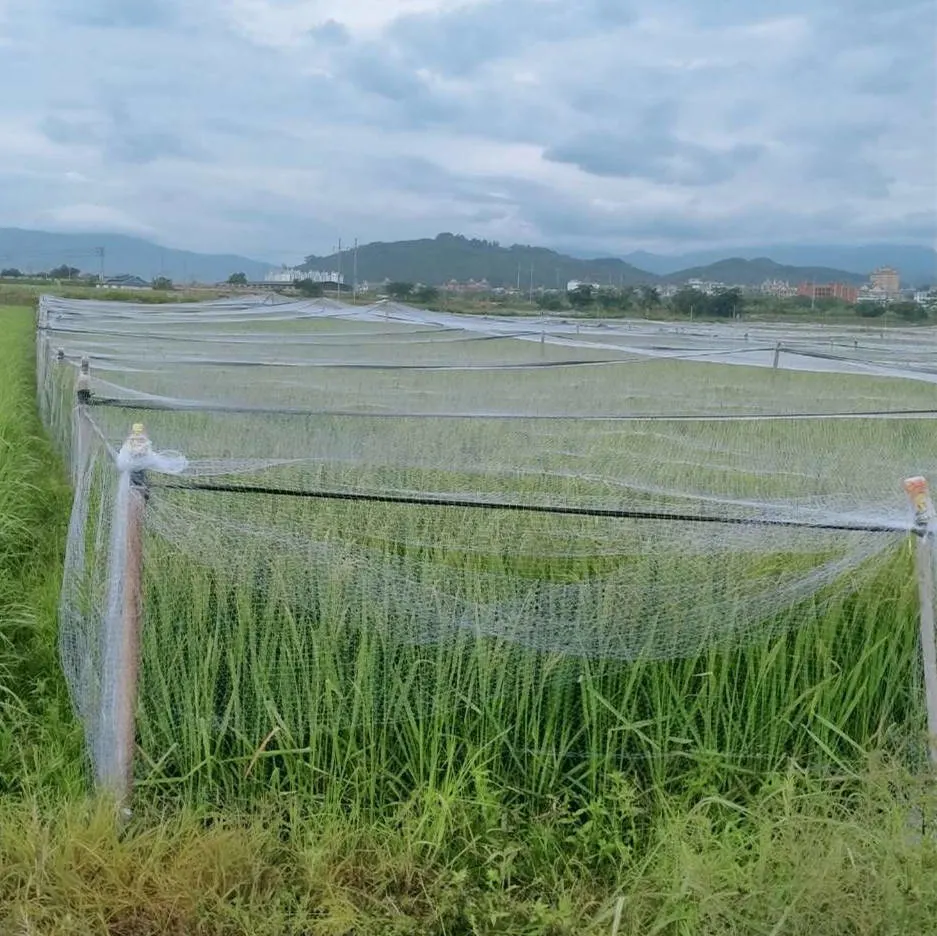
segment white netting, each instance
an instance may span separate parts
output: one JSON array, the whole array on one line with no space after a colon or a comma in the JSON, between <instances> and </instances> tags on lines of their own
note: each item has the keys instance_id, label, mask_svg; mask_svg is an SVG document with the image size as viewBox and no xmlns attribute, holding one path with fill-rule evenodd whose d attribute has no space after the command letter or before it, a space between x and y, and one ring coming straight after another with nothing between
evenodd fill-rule
<instances>
[{"instance_id":1,"label":"white netting","mask_svg":"<svg viewBox=\"0 0 937 936\"><path fill-rule=\"evenodd\" d=\"M347 629L379 635L386 645L428 647L491 639L550 656L622 661L687 657L781 633L858 585L905 541L910 522L900 481L909 475L937 474L934 335L928 330L734 324L683 326L431 313L391 303L355 308L332 301L249 300L162 306L42 298L37 363L42 416L74 466L75 494L62 599L61 640L64 669L96 763L108 744L109 646L122 605L127 490L134 472L146 472L147 631L144 635L144 682L170 708L181 704L170 683L190 650L226 657L224 688L216 675L204 689L209 722L224 722L235 695L258 731L281 693L296 693L296 674L320 664L314 639L297 625L255 636L227 627L258 594ZM124 441L135 422L142 422L157 453L128 459ZM76 377L83 358L89 363L88 402L76 408ZM262 651L270 673L252 671Z\"/></svg>"}]
</instances>

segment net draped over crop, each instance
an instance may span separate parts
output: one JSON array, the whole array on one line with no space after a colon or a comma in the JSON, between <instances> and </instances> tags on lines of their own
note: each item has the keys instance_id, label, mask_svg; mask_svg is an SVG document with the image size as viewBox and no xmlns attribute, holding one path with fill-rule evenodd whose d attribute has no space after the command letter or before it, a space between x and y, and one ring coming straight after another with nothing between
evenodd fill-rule
<instances>
[{"instance_id":1,"label":"net draped over crop","mask_svg":"<svg viewBox=\"0 0 937 936\"><path fill-rule=\"evenodd\" d=\"M185 656L186 628L164 625L187 615L151 576L212 576L213 587L185 599L207 620L244 598L224 593L221 582L236 582L342 624L342 634L377 634L386 645L426 648L466 641L495 641L532 654L622 661L687 657L796 627L800 611L840 597L906 541L911 522L900 482L909 475L937 475L935 338L926 330L731 323L695 324L447 314L389 302L353 307L332 300L292 301L274 297L163 306L42 297L39 316L38 389L43 418L69 460L75 489L61 604L61 651L68 682L94 761L104 757L109 619L119 614L124 560L123 501L131 470L145 473L144 686L169 693L173 663ZM241 649L206 710L223 722L225 693L250 699L259 735L281 689L320 652L303 632L258 628L257 643ZM142 461L118 457L132 424L143 423L154 451ZM249 692L251 659L264 652L275 675ZM147 676L147 653L167 662L167 685ZM79 406L76 390L82 360L88 364L87 396Z\"/></svg>"}]
</instances>

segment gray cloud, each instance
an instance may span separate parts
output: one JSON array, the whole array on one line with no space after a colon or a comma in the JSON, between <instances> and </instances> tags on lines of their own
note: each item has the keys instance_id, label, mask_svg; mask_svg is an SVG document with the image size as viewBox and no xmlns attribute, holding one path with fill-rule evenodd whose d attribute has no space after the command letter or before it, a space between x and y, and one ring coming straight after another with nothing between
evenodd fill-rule
<instances>
[{"instance_id":1,"label":"gray cloud","mask_svg":"<svg viewBox=\"0 0 937 936\"><path fill-rule=\"evenodd\" d=\"M351 40L351 36L350 32L346 26L340 22L334 19L329 19L309 30L310 37L321 42L326 44L340 46L347 45Z\"/></svg>"},{"instance_id":2,"label":"gray cloud","mask_svg":"<svg viewBox=\"0 0 937 936\"><path fill-rule=\"evenodd\" d=\"M82 145L99 143L101 139L101 132L99 127L89 120L69 118L56 114L51 114L42 119L40 126L43 132L49 140L63 145L76 144Z\"/></svg>"},{"instance_id":3,"label":"gray cloud","mask_svg":"<svg viewBox=\"0 0 937 936\"><path fill-rule=\"evenodd\" d=\"M447 12L423 13L401 17L387 30L387 39L398 46L419 65L428 65L448 75L468 75L491 61L509 57L534 43L547 42L563 42L604 29L620 27L634 20L631 5L625 0L580 0L576 3L565 0L491 0L485 3L470 5Z\"/></svg>"},{"instance_id":4,"label":"gray cloud","mask_svg":"<svg viewBox=\"0 0 937 936\"><path fill-rule=\"evenodd\" d=\"M105 157L121 163L144 164L163 158L195 158L198 152L194 144L184 139L182 135L158 125L153 125L130 111L124 102L114 102L92 116L77 116L55 112L46 116L41 123L41 129L49 140L64 145L94 146L100 149Z\"/></svg>"},{"instance_id":5,"label":"gray cloud","mask_svg":"<svg viewBox=\"0 0 937 936\"><path fill-rule=\"evenodd\" d=\"M571 163L589 173L600 176L638 177L666 184L702 186L720 183L731 179L738 170L752 164L764 150L759 145L739 144L722 151L712 150L674 137L650 139L628 136L612 136L599 132L581 136L568 143L550 148L545 152L545 158L559 162Z\"/></svg>"},{"instance_id":6,"label":"gray cloud","mask_svg":"<svg viewBox=\"0 0 937 936\"><path fill-rule=\"evenodd\" d=\"M53 8L65 21L78 25L115 28L140 28L163 27L175 22L177 11L175 0L55 0Z\"/></svg>"},{"instance_id":7,"label":"gray cloud","mask_svg":"<svg viewBox=\"0 0 937 936\"><path fill-rule=\"evenodd\" d=\"M681 139L677 133L679 106L677 100L664 100L647 107L628 132L593 130L546 150L544 156L549 160L576 165L584 171L599 176L637 177L665 184L697 186L713 185L729 180L740 170L752 164L761 154L763 147L748 143L737 143L721 149L707 147L688 139Z\"/></svg>"},{"instance_id":8,"label":"gray cloud","mask_svg":"<svg viewBox=\"0 0 937 936\"><path fill-rule=\"evenodd\" d=\"M6 0L13 12L2 23L0 81L19 90L0 105L5 137L0 153L0 224L109 224L154 232L169 244L278 258L327 251L339 236L389 240L450 230L501 240L577 246L599 253L804 239L928 241L934 235L935 169L934 63L928 47L936 24L931 2L767 0L756 5L740 0L479 0L393 16L393 4L366 0L181 4L176 0Z\"/></svg>"},{"instance_id":9,"label":"gray cloud","mask_svg":"<svg viewBox=\"0 0 937 936\"><path fill-rule=\"evenodd\" d=\"M348 62L345 74L360 90L396 101L404 101L418 103L425 98L425 84L417 75L415 69L408 63L399 60L383 51L378 45L374 44L360 49Z\"/></svg>"}]
</instances>

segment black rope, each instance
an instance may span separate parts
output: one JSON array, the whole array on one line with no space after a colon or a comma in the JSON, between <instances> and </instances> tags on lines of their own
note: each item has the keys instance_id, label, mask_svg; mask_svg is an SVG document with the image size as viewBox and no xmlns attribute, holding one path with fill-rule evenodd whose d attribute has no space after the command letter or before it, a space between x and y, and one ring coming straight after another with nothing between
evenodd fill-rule
<instances>
[{"instance_id":1,"label":"black rope","mask_svg":"<svg viewBox=\"0 0 937 936\"><path fill-rule=\"evenodd\" d=\"M202 367L214 366L236 368L288 368L301 369L305 368L320 369L403 372L434 372L438 371L453 372L488 372L595 367L636 362L626 359L575 359L559 361L535 361L494 364L424 364L378 363L327 361L286 361L233 359L207 359L173 360L162 359L161 363L196 365ZM98 354L95 359L102 361L121 360L118 355Z\"/></svg>"},{"instance_id":2,"label":"black rope","mask_svg":"<svg viewBox=\"0 0 937 936\"><path fill-rule=\"evenodd\" d=\"M372 412L348 410L317 410L302 408L217 404L194 401L190 403L153 400L140 401L113 397L92 396L89 405L141 411L273 415L325 417L472 419L528 419L532 420L573 419L577 421L737 421L866 418L910 416L937 417L937 408L858 411L772 413L727 413L703 415L697 414L572 414L542 414L395 412Z\"/></svg>"},{"instance_id":3,"label":"black rope","mask_svg":"<svg viewBox=\"0 0 937 936\"><path fill-rule=\"evenodd\" d=\"M528 504L472 500L332 491L315 491L252 485L240 485L170 480L150 485L159 488L202 492L233 493L421 506L471 508L606 518L703 523L713 523L744 526L766 526L852 532L889 533L904 532L904 529L884 524L814 523L758 517L725 517L627 509L615 509Z\"/></svg>"}]
</instances>

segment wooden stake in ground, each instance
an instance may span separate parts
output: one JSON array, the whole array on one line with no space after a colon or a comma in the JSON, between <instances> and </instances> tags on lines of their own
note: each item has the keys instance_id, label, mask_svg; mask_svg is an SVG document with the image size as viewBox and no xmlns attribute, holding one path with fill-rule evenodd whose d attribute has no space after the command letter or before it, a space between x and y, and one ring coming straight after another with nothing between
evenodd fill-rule
<instances>
[{"instance_id":1,"label":"wooden stake in ground","mask_svg":"<svg viewBox=\"0 0 937 936\"><path fill-rule=\"evenodd\" d=\"M86 464L84 460L88 457L93 441L91 437L92 433L88 408L91 402L91 389L90 362L86 355L81 360L80 367L76 383L77 425L76 444L76 450L73 456L73 481L77 482L78 474Z\"/></svg>"},{"instance_id":2,"label":"wooden stake in ground","mask_svg":"<svg viewBox=\"0 0 937 936\"><path fill-rule=\"evenodd\" d=\"M140 635L142 610L143 540L144 513L147 496L145 471L132 467L119 478L119 489L114 521L118 528L111 545L122 553L112 558L112 574L123 577L121 581L109 583L108 613L105 620L101 739L97 768L99 785L116 798L123 807L128 804L132 789ZM122 451L132 459L147 455L151 450L143 425L135 423Z\"/></svg>"},{"instance_id":3,"label":"wooden stake in ground","mask_svg":"<svg viewBox=\"0 0 937 936\"><path fill-rule=\"evenodd\" d=\"M927 723L930 760L937 767L937 648L935 631L934 556L934 522L937 518L929 493L927 480L923 476L906 479L904 486L914 511L915 556L920 600L920 632L926 701Z\"/></svg>"}]
</instances>

